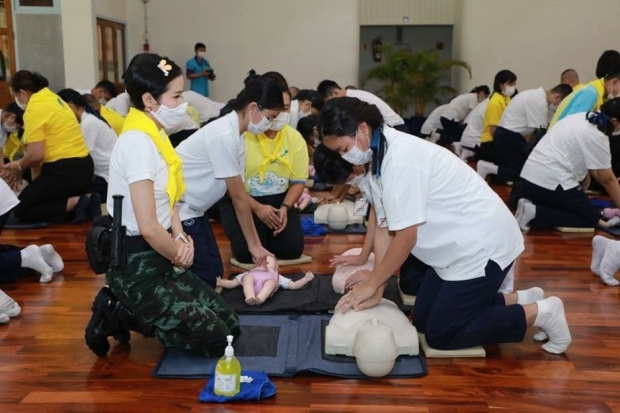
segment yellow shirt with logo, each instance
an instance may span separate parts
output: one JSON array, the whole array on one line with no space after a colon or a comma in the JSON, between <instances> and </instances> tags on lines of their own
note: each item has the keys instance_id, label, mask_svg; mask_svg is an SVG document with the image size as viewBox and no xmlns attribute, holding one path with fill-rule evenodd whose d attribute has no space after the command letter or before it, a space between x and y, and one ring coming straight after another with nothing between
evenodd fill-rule
<instances>
[{"instance_id":1,"label":"yellow shirt with logo","mask_svg":"<svg viewBox=\"0 0 620 413\"><path fill-rule=\"evenodd\" d=\"M122 132L124 121L126 119L117 112L112 109L106 107L106 106L102 105L100 109L100 115L105 119L115 132L118 137Z\"/></svg>"},{"instance_id":2,"label":"yellow shirt with logo","mask_svg":"<svg viewBox=\"0 0 620 413\"><path fill-rule=\"evenodd\" d=\"M279 131L273 139L269 139L265 134L255 135L248 132L244 133L246 152L245 179L245 188L249 195L254 197L281 194L286 192L291 183L305 183L308 177L309 157L306 142L298 131L287 125ZM263 178L261 180L261 169Z\"/></svg>"},{"instance_id":3,"label":"yellow shirt with logo","mask_svg":"<svg viewBox=\"0 0 620 413\"><path fill-rule=\"evenodd\" d=\"M599 110L604 102L605 94L605 86L604 79L602 78L593 81L585 85L578 89L573 89L573 92L563 99L556 111L549 125L549 129L557 123L558 121L571 114L586 112L593 110Z\"/></svg>"},{"instance_id":4,"label":"yellow shirt with logo","mask_svg":"<svg viewBox=\"0 0 620 413\"><path fill-rule=\"evenodd\" d=\"M44 142L45 146L44 156L42 162L48 163L70 158L82 158L89 155L89 151L86 145L80 126L74 113L62 99L48 88L44 88L30 97L23 117L24 121L24 131L23 140L25 144Z\"/></svg>"},{"instance_id":5,"label":"yellow shirt with logo","mask_svg":"<svg viewBox=\"0 0 620 413\"><path fill-rule=\"evenodd\" d=\"M495 126L499 125L500 120L506 107L510 103L510 98L499 93L494 92L489 100L484 117L484 125L483 132L481 136L481 143L489 142L493 142L493 136L490 130L490 126Z\"/></svg>"},{"instance_id":6,"label":"yellow shirt with logo","mask_svg":"<svg viewBox=\"0 0 620 413\"><path fill-rule=\"evenodd\" d=\"M23 156L26 146L20 139L17 132L12 132L8 134L6 143L3 149L3 157L11 162L19 159Z\"/></svg>"}]
</instances>

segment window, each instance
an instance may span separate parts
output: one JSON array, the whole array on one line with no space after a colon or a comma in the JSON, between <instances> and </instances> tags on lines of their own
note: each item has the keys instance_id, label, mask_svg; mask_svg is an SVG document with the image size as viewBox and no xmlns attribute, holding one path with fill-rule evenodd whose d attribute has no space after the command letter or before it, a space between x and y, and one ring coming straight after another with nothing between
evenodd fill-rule
<instances>
[{"instance_id":1,"label":"window","mask_svg":"<svg viewBox=\"0 0 620 413\"><path fill-rule=\"evenodd\" d=\"M15 12L19 14L60 14L60 0L14 0L15 8Z\"/></svg>"},{"instance_id":2,"label":"window","mask_svg":"<svg viewBox=\"0 0 620 413\"><path fill-rule=\"evenodd\" d=\"M97 18L97 25L98 57L98 64L99 80L105 79L117 84L122 83L122 76L126 67L125 32L125 25L107 20Z\"/></svg>"}]
</instances>

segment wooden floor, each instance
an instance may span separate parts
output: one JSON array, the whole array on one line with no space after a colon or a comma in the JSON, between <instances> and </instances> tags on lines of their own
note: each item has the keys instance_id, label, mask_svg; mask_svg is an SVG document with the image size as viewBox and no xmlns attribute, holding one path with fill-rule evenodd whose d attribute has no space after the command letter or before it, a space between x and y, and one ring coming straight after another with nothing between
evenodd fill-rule
<instances>
[{"instance_id":1,"label":"wooden floor","mask_svg":"<svg viewBox=\"0 0 620 413\"><path fill-rule=\"evenodd\" d=\"M2 233L2 242L23 245L53 243L65 259L66 269L49 284L40 285L37 278L24 279L14 284L0 286L22 306L23 313L6 325L0 325L0 413L103 412L287 412L546 412L620 412L620 289L603 285L589 270L592 234L567 235L554 232L533 232L526 235L526 250L516 264L516 284L517 288L543 287L548 295L557 295L564 300L574 342L565 356L545 354L532 340L533 330L529 330L523 343L487 347L487 359L428 360L428 377L406 380L341 380L308 375L291 379L276 379L277 397L255 404L204 405L198 403L198 395L206 380L164 380L151 378L151 372L162 351L160 343L133 335L130 346L115 345L107 358L99 359L88 350L83 339L93 297L103 284L103 277L93 275L87 266L83 241L88 227L62 226L44 230ZM363 243L363 236L330 235L307 244L305 252L315 258L313 263L286 270L292 272L311 271L328 274L328 257ZM220 227L215 228L225 262L229 259L229 247ZM498 192L505 198L508 189L499 187ZM226 273L234 271L226 264Z\"/></svg>"}]
</instances>

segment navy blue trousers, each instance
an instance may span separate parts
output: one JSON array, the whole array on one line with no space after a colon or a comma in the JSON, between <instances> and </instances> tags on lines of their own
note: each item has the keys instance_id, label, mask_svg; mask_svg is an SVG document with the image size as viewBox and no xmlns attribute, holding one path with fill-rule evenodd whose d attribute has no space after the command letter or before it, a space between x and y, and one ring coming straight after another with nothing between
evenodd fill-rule
<instances>
[{"instance_id":1,"label":"navy blue trousers","mask_svg":"<svg viewBox=\"0 0 620 413\"><path fill-rule=\"evenodd\" d=\"M216 288L216 279L223 276L223 264L217 243L208 217L206 214L202 217L186 220L182 222L184 231L194 240L194 261L191 270L200 278L213 288Z\"/></svg>"},{"instance_id":2,"label":"navy blue trousers","mask_svg":"<svg viewBox=\"0 0 620 413\"><path fill-rule=\"evenodd\" d=\"M522 169L527 159L526 147L527 143L521 134L500 127L495 130L493 143L495 148L498 171L495 181L505 183L510 181L514 182L518 180Z\"/></svg>"},{"instance_id":3,"label":"navy blue trousers","mask_svg":"<svg viewBox=\"0 0 620 413\"><path fill-rule=\"evenodd\" d=\"M462 281L443 281L432 268L427 272L423 278L412 313L412 322L419 332L425 334L427 342L431 347L442 350L457 349L487 344L522 342L527 328L524 309L521 305L512 305L506 306L503 295L497 292L511 266L503 270L494 261L488 261L483 277Z\"/></svg>"},{"instance_id":4,"label":"navy blue trousers","mask_svg":"<svg viewBox=\"0 0 620 413\"><path fill-rule=\"evenodd\" d=\"M0 282L10 282L15 281L18 277L26 272L28 272L21 268L21 248L10 245L0 245ZM10 211L0 217L0 236L9 217Z\"/></svg>"}]
</instances>

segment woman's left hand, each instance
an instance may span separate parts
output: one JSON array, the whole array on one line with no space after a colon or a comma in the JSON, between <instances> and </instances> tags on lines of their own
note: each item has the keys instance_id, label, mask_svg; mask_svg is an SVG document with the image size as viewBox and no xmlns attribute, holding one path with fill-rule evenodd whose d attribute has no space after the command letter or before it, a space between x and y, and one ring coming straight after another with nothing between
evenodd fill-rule
<instances>
[{"instance_id":1,"label":"woman's left hand","mask_svg":"<svg viewBox=\"0 0 620 413\"><path fill-rule=\"evenodd\" d=\"M280 220L280 225L274 232L274 236L278 235L280 233L286 228L288 219L288 208L287 208L283 206L278 210L277 214Z\"/></svg>"},{"instance_id":2,"label":"woman's left hand","mask_svg":"<svg viewBox=\"0 0 620 413\"><path fill-rule=\"evenodd\" d=\"M18 189L20 185L22 180L23 172L19 169L19 165L17 161L16 161L5 164L0 170L0 177L5 180L10 187L14 190Z\"/></svg>"},{"instance_id":3,"label":"woman's left hand","mask_svg":"<svg viewBox=\"0 0 620 413\"><path fill-rule=\"evenodd\" d=\"M356 311L358 311L376 306L380 302L383 295L384 287L382 286L378 288L374 287L370 282L365 282L354 285L351 290L340 299L335 308L335 311L345 312L352 308Z\"/></svg>"}]
</instances>

